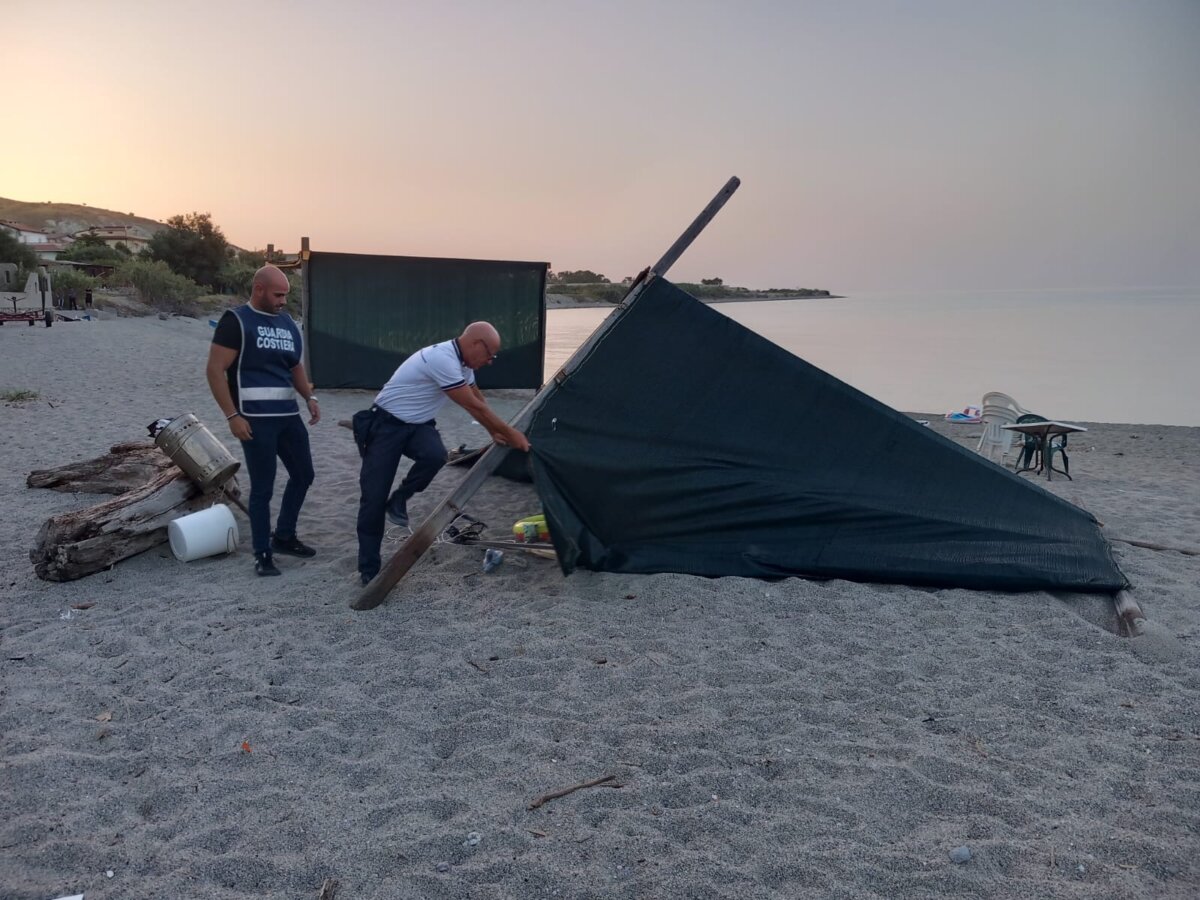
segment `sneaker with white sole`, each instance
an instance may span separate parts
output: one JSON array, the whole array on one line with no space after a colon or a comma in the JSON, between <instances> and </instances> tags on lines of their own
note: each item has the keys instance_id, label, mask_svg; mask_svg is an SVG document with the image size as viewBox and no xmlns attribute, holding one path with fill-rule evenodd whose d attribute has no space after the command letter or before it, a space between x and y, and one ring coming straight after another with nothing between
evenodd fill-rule
<instances>
[{"instance_id":1,"label":"sneaker with white sole","mask_svg":"<svg viewBox=\"0 0 1200 900\"><path fill-rule=\"evenodd\" d=\"M402 500L397 500L388 504L386 508L386 515L387 519L391 524L402 527L407 527L409 524L409 519L406 507L406 501Z\"/></svg>"}]
</instances>

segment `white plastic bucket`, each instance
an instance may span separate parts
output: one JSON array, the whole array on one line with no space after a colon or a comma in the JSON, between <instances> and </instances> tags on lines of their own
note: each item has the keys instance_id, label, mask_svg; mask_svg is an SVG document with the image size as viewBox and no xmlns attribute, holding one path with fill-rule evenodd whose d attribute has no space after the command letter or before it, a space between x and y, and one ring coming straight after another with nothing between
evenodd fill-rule
<instances>
[{"instance_id":1,"label":"white plastic bucket","mask_svg":"<svg viewBox=\"0 0 1200 900\"><path fill-rule=\"evenodd\" d=\"M178 560L185 562L235 550L239 539L238 527L230 508L223 504L216 504L209 508L174 520L168 524L168 537L172 552Z\"/></svg>"}]
</instances>

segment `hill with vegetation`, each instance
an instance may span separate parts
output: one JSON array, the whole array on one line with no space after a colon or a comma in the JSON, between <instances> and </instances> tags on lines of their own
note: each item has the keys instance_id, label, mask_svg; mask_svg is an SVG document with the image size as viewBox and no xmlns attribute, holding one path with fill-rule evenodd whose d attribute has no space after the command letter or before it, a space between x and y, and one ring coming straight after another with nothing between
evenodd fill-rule
<instances>
[{"instance_id":1,"label":"hill with vegetation","mask_svg":"<svg viewBox=\"0 0 1200 900\"><path fill-rule=\"evenodd\" d=\"M149 237L166 227L163 222L135 215L81 204L46 202L28 202L0 197L0 220L12 221L53 233L71 235L94 226L130 226Z\"/></svg>"}]
</instances>

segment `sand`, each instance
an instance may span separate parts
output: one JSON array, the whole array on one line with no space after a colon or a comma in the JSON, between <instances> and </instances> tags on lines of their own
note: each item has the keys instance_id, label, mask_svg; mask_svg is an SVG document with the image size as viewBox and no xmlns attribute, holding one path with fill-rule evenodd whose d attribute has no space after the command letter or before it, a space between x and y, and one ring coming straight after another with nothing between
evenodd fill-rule
<instances>
[{"instance_id":1,"label":"sand","mask_svg":"<svg viewBox=\"0 0 1200 900\"><path fill-rule=\"evenodd\" d=\"M334 424L370 401L362 392L321 392L324 421L312 429L317 478L302 514L300 535L321 551L311 562L281 557L282 578L254 578L245 520L241 553L182 564L162 546L73 584L39 582L26 555L46 517L104 499L25 488L27 471L96 456L159 417L194 411L241 456L222 424L201 375L211 333L206 321L105 318L98 322L0 329L0 390L35 389L38 401L1 406L0 635L0 898L44 900L74 893L100 898L316 898L327 878L339 881L338 898L1198 897L1200 890L1200 557L1113 545L1152 627L1144 638L1119 637L1110 602L1078 595L992 593L824 582L578 573L565 580L553 562L510 554L488 575L479 549L436 546L380 609L353 613L357 457L348 432ZM1042 485L1094 513L1114 535L1200 550L1199 428L1090 424L1072 443L1073 480ZM538 506L532 488L492 478L470 506L498 538ZM442 419L448 446L480 444L484 432L453 408ZM420 516L463 476L448 468L410 508ZM527 810L539 795L610 774L618 785L591 787ZM979 426L951 426L926 413L938 431L972 444ZM511 416L529 394L498 391L491 402ZM952 863L950 852L966 846L970 861Z\"/></svg>"}]
</instances>

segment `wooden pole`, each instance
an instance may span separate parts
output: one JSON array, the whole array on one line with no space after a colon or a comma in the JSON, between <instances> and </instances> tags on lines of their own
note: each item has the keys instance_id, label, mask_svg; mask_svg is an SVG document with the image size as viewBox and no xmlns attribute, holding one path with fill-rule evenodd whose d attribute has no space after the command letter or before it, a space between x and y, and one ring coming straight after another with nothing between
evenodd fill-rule
<instances>
[{"instance_id":1,"label":"wooden pole","mask_svg":"<svg viewBox=\"0 0 1200 900\"><path fill-rule=\"evenodd\" d=\"M444 530L464 509L467 502L497 467L508 449L492 445L478 460L465 480L439 504L387 562L378 574L349 605L353 610L368 610L377 607ZM701 212L655 265L639 275L623 299L548 383L544 385L510 423L520 431L528 425L534 414L582 362L591 350L629 310L654 278L663 276L724 205L740 185L740 179L732 177Z\"/></svg>"},{"instance_id":2,"label":"wooden pole","mask_svg":"<svg viewBox=\"0 0 1200 900\"><path fill-rule=\"evenodd\" d=\"M1143 633L1147 620L1138 603L1128 592L1123 590L1116 593L1113 598L1118 617L1128 636L1134 637Z\"/></svg>"},{"instance_id":3,"label":"wooden pole","mask_svg":"<svg viewBox=\"0 0 1200 900\"><path fill-rule=\"evenodd\" d=\"M310 363L309 347L311 332L309 320L310 316L310 288L309 265L310 245L308 237L301 237L300 263L301 281L301 294L302 362L310 382L315 383Z\"/></svg>"}]
</instances>

